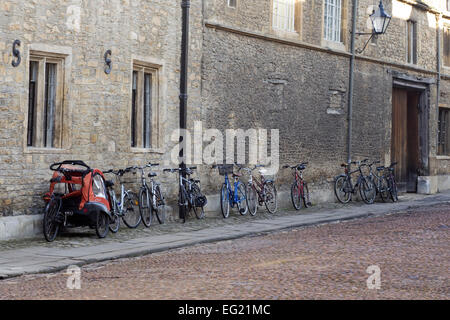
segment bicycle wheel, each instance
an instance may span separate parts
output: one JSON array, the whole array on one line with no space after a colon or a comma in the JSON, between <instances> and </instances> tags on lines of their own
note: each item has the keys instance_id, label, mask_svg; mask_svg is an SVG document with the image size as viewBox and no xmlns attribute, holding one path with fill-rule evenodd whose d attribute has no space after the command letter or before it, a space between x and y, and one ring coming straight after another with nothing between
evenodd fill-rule
<instances>
[{"instance_id":1,"label":"bicycle wheel","mask_svg":"<svg viewBox=\"0 0 450 320\"><path fill-rule=\"evenodd\" d=\"M139 203L138 198L136 194L132 192L130 192L125 196L124 201L124 210L125 210L124 214L122 218L127 227L132 228L132 229L137 228L141 221L141 216L139 210Z\"/></svg>"},{"instance_id":2,"label":"bicycle wheel","mask_svg":"<svg viewBox=\"0 0 450 320\"><path fill-rule=\"evenodd\" d=\"M338 201L344 204L348 203L351 199L352 198L351 185L348 176L344 175L342 175L335 178L334 190L336 197Z\"/></svg>"},{"instance_id":3,"label":"bicycle wheel","mask_svg":"<svg viewBox=\"0 0 450 320\"><path fill-rule=\"evenodd\" d=\"M165 222L166 214L165 212L166 210L164 197L163 196L159 185L158 184L155 188L156 204L155 213L159 224L164 224Z\"/></svg>"},{"instance_id":4,"label":"bicycle wheel","mask_svg":"<svg viewBox=\"0 0 450 320\"><path fill-rule=\"evenodd\" d=\"M310 195L308 185L305 181L304 183L303 190L303 196L302 194L303 201L305 208L308 208L312 206L312 204L310 200Z\"/></svg>"},{"instance_id":5,"label":"bicycle wheel","mask_svg":"<svg viewBox=\"0 0 450 320\"><path fill-rule=\"evenodd\" d=\"M365 203L369 204L373 204L376 196L376 189L374 184L371 178L367 177L363 177L359 189L361 197Z\"/></svg>"},{"instance_id":6,"label":"bicycle wheel","mask_svg":"<svg viewBox=\"0 0 450 320\"><path fill-rule=\"evenodd\" d=\"M105 212L101 211L97 211L95 230L98 237L98 238L102 239L106 237L108 233L109 229L109 223L110 219L108 215Z\"/></svg>"},{"instance_id":7,"label":"bicycle wheel","mask_svg":"<svg viewBox=\"0 0 450 320\"><path fill-rule=\"evenodd\" d=\"M202 196L200 188L197 184L193 184L192 189L193 200L192 207L197 219L203 219L205 216L204 209L203 205L202 207L197 207L195 203L195 199L200 196Z\"/></svg>"},{"instance_id":8,"label":"bicycle wheel","mask_svg":"<svg viewBox=\"0 0 450 320\"><path fill-rule=\"evenodd\" d=\"M302 206L302 196L301 196L299 183L296 181L292 184L291 189L291 197L292 203L294 207L296 210L300 210Z\"/></svg>"},{"instance_id":9,"label":"bicycle wheel","mask_svg":"<svg viewBox=\"0 0 450 320\"><path fill-rule=\"evenodd\" d=\"M277 191L275 186L272 182L268 182L264 185L265 193L265 205L270 214L274 214L277 210Z\"/></svg>"},{"instance_id":10,"label":"bicycle wheel","mask_svg":"<svg viewBox=\"0 0 450 320\"><path fill-rule=\"evenodd\" d=\"M253 216L255 216L257 212L258 206L258 196L255 189L254 189L252 185L248 184L250 185L247 185L247 200L249 213Z\"/></svg>"},{"instance_id":11,"label":"bicycle wheel","mask_svg":"<svg viewBox=\"0 0 450 320\"><path fill-rule=\"evenodd\" d=\"M389 187L388 182L385 176L382 176L380 179L379 186L379 190L380 196L383 202L386 202L389 197Z\"/></svg>"},{"instance_id":12,"label":"bicycle wheel","mask_svg":"<svg viewBox=\"0 0 450 320\"><path fill-rule=\"evenodd\" d=\"M246 189L244 185L245 184L239 183L237 190L238 200L237 206L240 214L244 216L245 215L248 213L248 207Z\"/></svg>"},{"instance_id":13,"label":"bicycle wheel","mask_svg":"<svg viewBox=\"0 0 450 320\"><path fill-rule=\"evenodd\" d=\"M56 220L60 211L61 203L61 199L57 198L52 198L45 208L43 223L43 231L45 239L49 242L53 242L58 234L60 226L60 223Z\"/></svg>"},{"instance_id":14,"label":"bicycle wheel","mask_svg":"<svg viewBox=\"0 0 450 320\"><path fill-rule=\"evenodd\" d=\"M393 202L398 202L398 191L394 176L389 179L389 189L391 198Z\"/></svg>"},{"instance_id":15,"label":"bicycle wheel","mask_svg":"<svg viewBox=\"0 0 450 320\"><path fill-rule=\"evenodd\" d=\"M109 230L113 233L117 233L119 231L120 227L120 220L121 220L119 216L113 213L112 214L112 218L110 220L109 226Z\"/></svg>"},{"instance_id":16,"label":"bicycle wheel","mask_svg":"<svg viewBox=\"0 0 450 320\"><path fill-rule=\"evenodd\" d=\"M223 184L221 190L220 198L221 210L223 216L226 220L229 216L230 206L229 199L229 195L228 188L226 184Z\"/></svg>"},{"instance_id":17,"label":"bicycle wheel","mask_svg":"<svg viewBox=\"0 0 450 320\"><path fill-rule=\"evenodd\" d=\"M139 209L141 218L143 223L147 228L151 226L153 215L153 209L151 203L151 197L152 197L149 193L149 192L148 188L144 187L140 189L139 198Z\"/></svg>"}]
</instances>

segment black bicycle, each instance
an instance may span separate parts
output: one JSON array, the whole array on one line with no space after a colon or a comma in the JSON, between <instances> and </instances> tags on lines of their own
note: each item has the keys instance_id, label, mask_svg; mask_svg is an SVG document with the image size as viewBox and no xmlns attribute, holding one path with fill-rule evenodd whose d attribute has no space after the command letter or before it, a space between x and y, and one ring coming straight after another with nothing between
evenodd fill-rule
<instances>
[{"instance_id":1,"label":"black bicycle","mask_svg":"<svg viewBox=\"0 0 450 320\"><path fill-rule=\"evenodd\" d=\"M197 219L202 219L205 217L204 208L207 203L207 198L201 192L200 184L200 180L192 179L193 171L197 169L197 167L187 167L183 172L181 168L167 169L162 170L165 172L174 173L178 173L178 178L180 190L179 194L178 203L180 206L184 206L186 214L183 220L185 222L187 214L193 211ZM187 178L182 177L184 172Z\"/></svg>"},{"instance_id":2,"label":"black bicycle","mask_svg":"<svg viewBox=\"0 0 450 320\"><path fill-rule=\"evenodd\" d=\"M378 195L379 194L383 202L386 202L389 196L389 192L388 181L384 172L385 172L385 167L383 166L377 166L375 171L373 168L374 166L381 163L381 161L375 161L369 164L368 163L369 171L369 177L374 185L376 190L376 194Z\"/></svg>"},{"instance_id":3,"label":"black bicycle","mask_svg":"<svg viewBox=\"0 0 450 320\"><path fill-rule=\"evenodd\" d=\"M355 194L359 190L360 195L363 201L368 204L372 204L376 196L376 188L369 176L364 175L362 169L364 166L368 166L368 159L364 159L363 161L354 161L349 163L345 163L341 165L344 168L345 172L344 174L340 175L335 178L334 189L335 194L339 202L343 203L347 203L352 199L352 195ZM352 174L359 173L358 180L357 178L356 184L353 184L352 179ZM351 171L351 164L357 165L358 169Z\"/></svg>"}]
</instances>

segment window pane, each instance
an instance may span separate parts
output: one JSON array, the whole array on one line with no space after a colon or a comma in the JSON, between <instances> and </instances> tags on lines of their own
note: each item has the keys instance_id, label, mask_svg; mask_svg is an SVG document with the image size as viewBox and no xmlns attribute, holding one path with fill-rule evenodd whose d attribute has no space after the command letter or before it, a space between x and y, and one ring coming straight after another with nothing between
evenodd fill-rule
<instances>
[{"instance_id":1,"label":"window pane","mask_svg":"<svg viewBox=\"0 0 450 320\"><path fill-rule=\"evenodd\" d=\"M444 38L443 42L444 54L444 63L446 66L450 66L450 29L449 27L445 27L447 28L444 28Z\"/></svg>"},{"instance_id":2,"label":"window pane","mask_svg":"<svg viewBox=\"0 0 450 320\"><path fill-rule=\"evenodd\" d=\"M152 75L147 73L144 76L144 118L144 127L143 125L144 130L143 134L144 138L144 148L150 148L151 146L151 99L152 91L151 93L152 81Z\"/></svg>"},{"instance_id":3,"label":"window pane","mask_svg":"<svg viewBox=\"0 0 450 320\"><path fill-rule=\"evenodd\" d=\"M29 91L28 110L28 114L27 137L27 146L33 146L34 142L35 125L36 109L37 87L37 78L39 63L35 61L30 61L29 78Z\"/></svg>"},{"instance_id":4,"label":"window pane","mask_svg":"<svg viewBox=\"0 0 450 320\"><path fill-rule=\"evenodd\" d=\"M138 73L137 71L133 71L132 78L132 100L131 121L131 145L132 147L136 147L137 143L136 130L137 128L136 123L137 103L137 89Z\"/></svg>"},{"instance_id":5,"label":"window pane","mask_svg":"<svg viewBox=\"0 0 450 320\"><path fill-rule=\"evenodd\" d=\"M273 0L273 28L279 29L291 32L295 32L295 4L296 0Z\"/></svg>"},{"instance_id":6,"label":"window pane","mask_svg":"<svg viewBox=\"0 0 450 320\"><path fill-rule=\"evenodd\" d=\"M342 13L342 0L325 0L324 15L324 38L330 41L341 42L341 35Z\"/></svg>"},{"instance_id":7,"label":"window pane","mask_svg":"<svg viewBox=\"0 0 450 320\"><path fill-rule=\"evenodd\" d=\"M56 85L57 77L56 79L57 64L53 63L46 63L45 91L45 113L44 136L44 147L53 147L54 145L55 114L56 98Z\"/></svg>"},{"instance_id":8,"label":"window pane","mask_svg":"<svg viewBox=\"0 0 450 320\"><path fill-rule=\"evenodd\" d=\"M228 0L228 6L231 7L235 8L236 6L236 0Z\"/></svg>"}]
</instances>

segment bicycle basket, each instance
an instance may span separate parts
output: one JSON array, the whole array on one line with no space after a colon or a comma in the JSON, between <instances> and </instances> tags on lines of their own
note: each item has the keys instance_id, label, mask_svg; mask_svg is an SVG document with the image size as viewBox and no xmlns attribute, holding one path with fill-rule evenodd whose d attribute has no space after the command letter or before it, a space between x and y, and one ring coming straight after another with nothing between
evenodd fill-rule
<instances>
[{"instance_id":1,"label":"bicycle basket","mask_svg":"<svg viewBox=\"0 0 450 320\"><path fill-rule=\"evenodd\" d=\"M228 174L232 174L233 172L233 164L226 164L222 165L218 165L219 174L223 176Z\"/></svg>"},{"instance_id":2,"label":"bicycle basket","mask_svg":"<svg viewBox=\"0 0 450 320\"><path fill-rule=\"evenodd\" d=\"M195 206L198 207L202 207L206 206L207 202L207 200L206 196L202 195L195 197Z\"/></svg>"}]
</instances>

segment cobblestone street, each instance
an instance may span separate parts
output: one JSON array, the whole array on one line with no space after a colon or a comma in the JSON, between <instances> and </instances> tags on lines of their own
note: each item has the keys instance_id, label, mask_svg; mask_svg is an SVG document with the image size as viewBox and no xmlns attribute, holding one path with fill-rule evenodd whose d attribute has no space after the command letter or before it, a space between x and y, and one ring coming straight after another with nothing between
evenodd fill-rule
<instances>
[{"instance_id":1,"label":"cobblestone street","mask_svg":"<svg viewBox=\"0 0 450 320\"><path fill-rule=\"evenodd\" d=\"M81 270L81 290L69 290L66 286L68 275L63 272L43 275L29 275L0 281L0 299L214 299L450 299L450 284L448 273L450 267L449 204L442 204L430 208L410 209L402 213L338 223L301 228L258 236L201 245L138 257L83 266ZM368 290L366 281L369 276L365 269L375 264L381 268L381 290Z\"/></svg>"}]
</instances>

